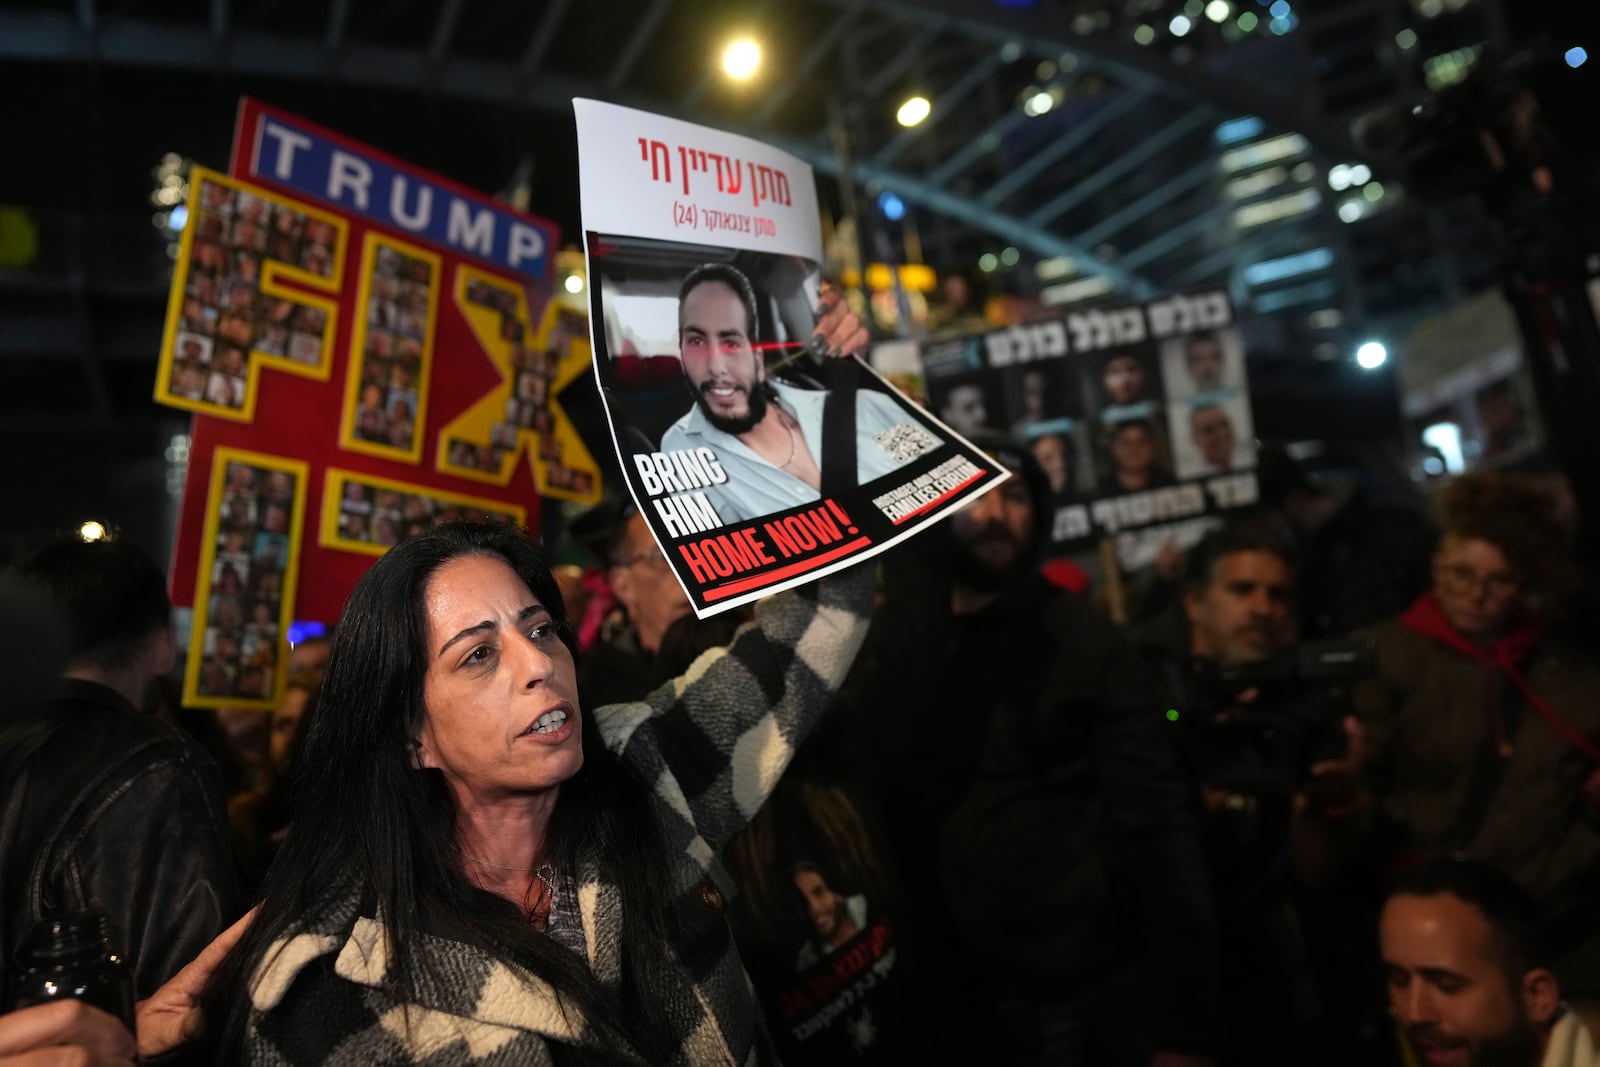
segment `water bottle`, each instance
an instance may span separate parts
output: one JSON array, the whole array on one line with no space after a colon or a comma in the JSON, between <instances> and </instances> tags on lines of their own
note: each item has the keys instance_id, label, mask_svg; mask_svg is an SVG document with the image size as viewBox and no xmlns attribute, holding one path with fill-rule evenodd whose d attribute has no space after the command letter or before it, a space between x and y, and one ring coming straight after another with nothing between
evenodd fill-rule
<instances>
[{"instance_id":1,"label":"water bottle","mask_svg":"<svg viewBox=\"0 0 1600 1067\"><path fill-rule=\"evenodd\" d=\"M22 941L16 954L20 974L15 984L12 1008L20 1008L66 998L80 999L116 1017L132 1031L135 1025L135 997L132 972L125 959L112 948L109 920L101 911L84 911L38 921Z\"/></svg>"}]
</instances>

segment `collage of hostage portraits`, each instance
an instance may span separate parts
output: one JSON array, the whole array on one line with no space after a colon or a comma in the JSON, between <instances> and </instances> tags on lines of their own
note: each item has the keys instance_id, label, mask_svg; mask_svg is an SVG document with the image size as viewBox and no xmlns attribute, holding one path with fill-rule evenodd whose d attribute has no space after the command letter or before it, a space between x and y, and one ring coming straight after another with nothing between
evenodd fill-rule
<instances>
[{"instance_id":1,"label":"collage of hostage portraits","mask_svg":"<svg viewBox=\"0 0 1600 1067\"><path fill-rule=\"evenodd\" d=\"M418 535L437 525L463 519L479 522L494 521L521 524L523 514L483 503L471 504L441 497L433 493L372 482L358 476L340 475L343 479L335 488L338 504L337 535L340 540L374 547L380 551L396 544L403 538Z\"/></svg>"},{"instance_id":2,"label":"collage of hostage portraits","mask_svg":"<svg viewBox=\"0 0 1600 1067\"><path fill-rule=\"evenodd\" d=\"M297 473L229 459L222 476L223 491L209 576L209 599L205 602L203 652L193 689L200 697L271 700L277 674L283 601L287 591L290 541L301 487Z\"/></svg>"},{"instance_id":3,"label":"collage of hostage portraits","mask_svg":"<svg viewBox=\"0 0 1600 1067\"><path fill-rule=\"evenodd\" d=\"M321 364L329 316L324 309L305 302L272 297L260 291L264 265L269 259L332 281L338 232L334 222L290 209L206 175L198 178L198 193L179 321L165 391L173 398L237 411L245 408L248 356L254 351L314 367Z\"/></svg>"},{"instance_id":4,"label":"collage of hostage portraits","mask_svg":"<svg viewBox=\"0 0 1600 1067\"><path fill-rule=\"evenodd\" d=\"M367 307L359 386L353 415L354 435L358 440L411 452L416 444L418 409L418 383L424 377L424 351L431 319L437 268L433 260L410 256L387 244L376 246Z\"/></svg>"},{"instance_id":5,"label":"collage of hostage portraits","mask_svg":"<svg viewBox=\"0 0 1600 1067\"><path fill-rule=\"evenodd\" d=\"M1225 293L1174 296L1145 305L1075 313L1061 319L1007 328L975 336L923 344L922 353L930 406L941 419L963 434L985 427L1006 431L1029 446L1047 477L1057 508L1086 505L1075 513L1084 518L1055 531L1056 547L1155 521L1183 519L1254 502L1254 479L1221 479L1255 467L1254 431L1241 341ZM1207 493L1153 493L1200 482Z\"/></svg>"},{"instance_id":6,"label":"collage of hostage portraits","mask_svg":"<svg viewBox=\"0 0 1600 1067\"><path fill-rule=\"evenodd\" d=\"M522 432L530 430L539 434L539 458L549 487L585 496L595 490L594 474L564 464L564 450L560 437L552 432L555 420L551 407L552 385L573 341L586 335L588 325L583 315L563 308L541 346L519 315L518 290L480 278L468 280L464 298L471 304L495 310L500 316L499 336L509 343L509 359L514 376L511 395L505 400L504 418L493 424L489 441L475 441L453 436L448 442L446 467L496 474L502 471L507 456L516 453Z\"/></svg>"}]
</instances>

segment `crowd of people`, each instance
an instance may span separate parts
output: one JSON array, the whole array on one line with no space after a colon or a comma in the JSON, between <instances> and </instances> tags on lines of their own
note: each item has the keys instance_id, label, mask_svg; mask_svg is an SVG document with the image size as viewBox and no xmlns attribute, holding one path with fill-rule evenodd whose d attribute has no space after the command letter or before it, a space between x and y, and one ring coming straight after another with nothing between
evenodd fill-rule
<instances>
[{"instance_id":1,"label":"crowd of people","mask_svg":"<svg viewBox=\"0 0 1600 1067\"><path fill-rule=\"evenodd\" d=\"M1041 565L1051 479L1026 443L983 431L973 441L1017 475L944 523L868 564L711 620L696 620L641 516L623 502L604 503L569 529L596 564L582 577L561 572L536 542L506 524L454 522L413 533L372 565L331 634L294 647L280 707L268 718L151 710L180 656L161 569L124 542L61 541L16 563L1 582L17 681L0 721L1 1064L131 1063L136 1055L206 1063L992 1063L1057 1065L1458 1064L1464 1067L1600 1065L1590 1006L1600 999L1600 660L1564 609L1580 586L1565 514L1546 485L1508 474L1466 474L1439 492L1431 519L1322 485L1282 458L1263 453L1263 508L1228 520L1141 594L1135 624L1116 625L1095 593ZM17 1005L11 960L35 921L84 908L107 914L141 1002L135 1033L84 1004Z\"/></svg>"}]
</instances>

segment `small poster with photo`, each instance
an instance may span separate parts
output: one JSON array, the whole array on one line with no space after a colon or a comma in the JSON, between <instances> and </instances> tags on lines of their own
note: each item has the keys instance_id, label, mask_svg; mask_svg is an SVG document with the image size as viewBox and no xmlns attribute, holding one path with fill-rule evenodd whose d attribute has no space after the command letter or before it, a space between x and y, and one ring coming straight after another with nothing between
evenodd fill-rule
<instances>
[{"instance_id":1,"label":"small poster with photo","mask_svg":"<svg viewBox=\"0 0 1600 1067\"><path fill-rule=\"evenodd\" d=\"M207 560L197 592L197 611L185 685L185 702L195 706L270 707L282 687L286 656L278 637L291 618L292 607L284 591L293 588L294 561L289 550L300 529L306 478L304 464L220 448L213 468Z\"/></svg>"},{"instance_id":2,"label":"small poster with photo","mask_svg":"<svg viewBox=\"0 0 1600 1067\"><path fill-rule=\"evenodd\" d=\"M1050 485L1053 508L1048 524L1050 552L1063 555L1104 537L1115 538L1119 558L1147 563L1166 544L1189 544L1223 512L1256 504L1254 429L1241 339L1225 292L1178 293L1139 304L1090 307L1047 320L923 344L922 354L930 405L949 423L971 433L981 428L1007 433L1032 451Z\"/></svg>"},{"instance_id":3,"label":"small poster with photo","mask_svg":"<svg viewBox=\"0 0 1600 1067\"><path fill-rule=\"evenodd\" d=\"M698 615L705 617L869 558L1000 483L1006 473L952 429L912 403L856 357L837 351L845 309L821 285L822 242L811 169L796 157L743 137L613 105L578 99L576 111L595 370L620 461L632 494ZM542 377L524 371L514 398L540 404ZM551 481L579 474L551 463Z\"/></svg>"}]
</instances>

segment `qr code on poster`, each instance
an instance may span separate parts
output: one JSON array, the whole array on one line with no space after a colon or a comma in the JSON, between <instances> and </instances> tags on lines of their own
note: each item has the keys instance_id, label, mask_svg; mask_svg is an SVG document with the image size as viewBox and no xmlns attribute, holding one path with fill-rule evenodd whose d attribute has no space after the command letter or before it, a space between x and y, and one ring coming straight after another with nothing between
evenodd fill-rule
<instances>
[{"instance_id":1,"label":"qr code on poster","mask_svg":"<svg viewBox=\"0 0 1600 1067\"><path fill-rule=\"evenodd\" d=\"M897 462L904 463L932 451L940 445L940 440L916 423L901 423L875 436L877 443Z\"/></svg>"}]
</instances>

